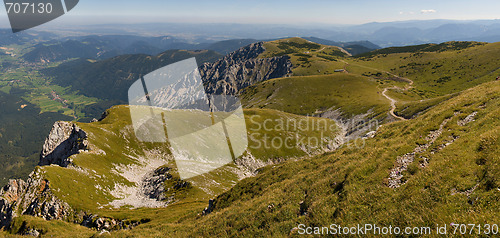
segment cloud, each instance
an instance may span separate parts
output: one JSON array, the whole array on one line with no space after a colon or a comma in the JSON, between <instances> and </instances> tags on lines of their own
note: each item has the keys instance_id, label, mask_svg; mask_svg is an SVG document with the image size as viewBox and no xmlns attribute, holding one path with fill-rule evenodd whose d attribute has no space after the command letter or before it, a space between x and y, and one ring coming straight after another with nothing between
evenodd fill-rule
<instances>
[{"instance_id":1,"label":"cloud","mask_svg":"<svg viewBox=\"0 0 500 238\"><path fill-rule=\"evenodd\" d=\"M422 15L423 14L430 14L438 12L437 11L433 9L429 9L427 10L422 10L420 11Z\"/></svg>"},{"instance_id":2,"label":"cloud","mask_svg":"<svg viewBox=\"0 0 500 238\"><path fill-rule=\"evenodd\" d=\"M415 14L415 13L411 11L409 12L405 12L401 11L400 10L399 15L411 15Z\"/></svg>"}]
</instances>

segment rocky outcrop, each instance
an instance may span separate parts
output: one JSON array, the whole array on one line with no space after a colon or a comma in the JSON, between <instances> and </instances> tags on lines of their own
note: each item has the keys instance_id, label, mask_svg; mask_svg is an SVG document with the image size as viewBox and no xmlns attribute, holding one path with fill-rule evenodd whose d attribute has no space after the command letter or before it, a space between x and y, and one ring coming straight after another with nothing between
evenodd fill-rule
<instances>
[{"instance_id":1,"label":"rocky outcrop","mask_svg":"<svg viewBox=\"0 0 500 238\"><path fill-rule=\"evenodd\" d=\"M88 150L87 133L73 123L59 121L54 124L49 135L46 139L41 152L39 166L54 164L64 167L67 167L71 162L70 156L78 153L83 150Z\"/></svg>"},{"instance_id":2,"label":"rocky outcrop","mask_svg":"<svg viewBox=\"0 0 500 238\"><path fill-rule=\"evenodd\" d=\"M207 207L202 211L202 215L207 215L211 213L213 211L214 207L214 201L215 201L214 199L210 199L209 202L208 207Z\"/></svg>"},{"instance_id":3,"label":"rocky outcrop","mask_svg":"<svg viewBox=\"0 0 500 238\"><path fill-rule=\"evenodd\" d=\"M164 183L167 180L172 179L173 176L168 172L172 169L166 167L162 167L157 169L151 174L145 178L142 184L142 191L144 195L151 199L155 199L158 201L162 201L167 199L164 194L165 190Z\"/></svg>"},{"instance_id":4,"label":"rocky outcrop","mask_svg":"<svg viewBox=\"0 0 500 238\"><path fill-rule=\"evenodd\" d=\"M134 227L140 224L149 222L149 219L133 220L121 220L105 217L100 217L96 215L88 214L83 214L83 220L80 225L102 231L106 231L124 229L129 229Z\"/></svg>"},{"instance_id":5,"label":"rocky outcrop","mask_svg":"<svg viewBox=\"0 0 500 238\"><path fill-rule=\"evenodd\" d=\"M424 161L423 166L427 166L428 162L428 159L419 155L427 151L443 133L445 127L449 121L453 119L453 116L444 120L441 124L438 130L430 131L428 136L424 139L428 142L422 145L418 145L413 151L398 157L397 158L395 166L390 172L389 177L387 180L387 186L394 189L402 186L407 182L404 178L404 174L408 169L410 164L411 164L416 160L414 159L420 158ZM438 150L442 149L448 145L438 146ZM454 116L457 116L459 112L455 112ZM454 142L457 138L453 138L453 142L450 142L450 144ZM433 153L438 151L434 151Z\"/></svg>"},{"instance_id":6,"label":"rocky outcrop","mask_svg":"<svg viewBox=\"0 0 500 238\"><path fill-rule=\"evenodd\" d=\"M49 181L45 179L40 173L36 170L31 173L26 181L20 180L10 180L8 184L0 190L0 228L8 226L14 217L25 215L30 215L43 218L47 220L63 220L74 219L71 214L74 214L72 208L65 202L56 197L51 191ZM54 164L65 167L71 164L70 156L78 153L84 150L88 150L87 134L72 122L56 122L53 127L49 135L46 139L41 152L39 165L49 165Z\"/></svg>"},{"instance_id":7,"label":"rocky outcrop","mask_svg":"<svg viewBox=\"0 0 500 238\"><path fill-rule=\"evenodd\" d=\"M140 220L121 220L89 214L81 211L77 212L70 207L67 203L61 200L54 195L51 190L49 181L45 180L36 170L29 175L28 181L18 180L10 180L8 184L0 190L0 229L4 228L8 228L13 218L23 215L29 215L42 218L46 220L62 220L76 223L89 228L94 228L98 230L110 230L127 229L149 221L144 219ZM20 234L27 235L35 234L38 231L28 228L20 230Z\"/></svg>"},{"instance_id":8,"label":"rocky outcrop","mask_svg":"<svg viewBox=\"0 0 500 238\"><path fill-rule=\"evenodd\" d=\"M146 175L144 179L141 184L141 188L140 189L144 195L150 199L155 199L155 200L164 202L166 206L167 205L176 201L175 195L178 191L182 189L186 189L190 187L190 183L172 175L170 172L172 168L164 167L160 167L153 172Z\"/></svg>"},{"instance_id":9,"label":"rocky outcrop","mask_svg":"<svg viewBox=\"0 0 500 238\"><path fill-rule=\"evenodd\" d=\"M8 185L2 188L0 192L0 227L4 227L7 226L15 215L14 213L15 207L15 202L19 201L25 188L25 182L22 180L10 180Z\"/></svg>"},{"instance_id":10,"label":"rocky outcrop","mask_svg":"<svg viewBox=\"0 0 500 238\"><path fill-rule=\"evenodd\" d=\"M56 197L52 192L49 185L49 182L41 177L35 170L30 175L27 181L19 180L10 180L8 184L0 190L0 228L8 226L14 217L22 215L29 215L41 217L47 220L61 219L67 219L72 212L73 212L70 206Z\"/></svg>"},{"instance_id":11,"label":"rocky outcrop","mask_svg":"<svg viewBox=\"0 0 500 238\"><path fill-rule=\"evenodd\" d=\"M206 63L200 67L200 74L206 85L207 93L219 95L237 95L238 91L253 84L275 78L290 76L292 65L289 56L285 56L269 58L257 58L265 49L262 42L249 45L238 50L213 63Z\"/></svg>"}]
</instances>

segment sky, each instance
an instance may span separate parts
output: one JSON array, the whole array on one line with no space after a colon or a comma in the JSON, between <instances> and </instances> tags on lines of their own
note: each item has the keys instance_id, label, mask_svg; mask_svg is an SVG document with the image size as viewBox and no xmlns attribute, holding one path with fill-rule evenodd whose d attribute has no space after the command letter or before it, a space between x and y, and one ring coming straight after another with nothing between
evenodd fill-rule
<instances>
[{"instance_id":1,"label":"sky","mask_svg":"<svg viewBox=\"0 0 500 238\"><path fill-rule=\"evenodd\" d=\"M330 24L359 24L371 22L381 22L415 20L444 19L463 20L490 19L500 19L500 0L494 0L452 0L341 0L250 0L175 0L143 0L139 1L121 0L81 0L79 4L70 12L65 20L59 20L60 23L77 21L82 24L164 22L181 22L198 23L202 22L219 23L257 23L300 24L317 23ZM8 22L4 7L0 12L0 20L2 24Z\"/></svg>"}]
</instances>

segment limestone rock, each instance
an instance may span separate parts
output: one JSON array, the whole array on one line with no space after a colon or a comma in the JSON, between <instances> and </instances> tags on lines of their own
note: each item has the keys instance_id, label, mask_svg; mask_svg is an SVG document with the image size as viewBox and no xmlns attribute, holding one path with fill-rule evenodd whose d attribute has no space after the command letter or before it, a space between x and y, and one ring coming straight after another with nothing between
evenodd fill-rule
<instances>
[{"instance_id":1,"label":"limestone rock","mask_svg":"<svg viewBox=\"0 0 500 238\"><path fill-rule=\"evenodd\" d=\"M172 179L172 175L169 172L171 169L167 167L162 167L157 169L151 174L145 178L142 184L143 186L142 190L145 196L152 199L156 199L158 201L166 200L167 199L164 195L165 190L164 183L167 180Z\"/></svg>"},{"instance_id":2,"label":"limestone rock","mask_svg":"<svg viewBox=\"0 0 500 238\"><path fill-rule=\"evenodd\" d=\"M262 42L258 42L242 48L213 63L206 63L200 67L200 75L207 85L206 89L208 94L225 95L237 95L238 91L244 88L260 82L275 78L290 76L292 72L291 70L292 66L289 56L285 56L269 58L257 58L265 49Z\"/></svg>"},{"instance_id":3,"label":"limestone rock","mask_svg":"<svg viewBox=\"0 0 500 238\"><path fill-rule=\"evenodd\" d=\"M49 185L49 182L41 177L36 170L31 173L27 181L19 180L10 180L8 184L0 190L0 228L8 226L13 218L22 215L31 215L44 218L44 219L49 220L59 219L60 220L65 219L73 212L70 206L56 197L52 192Z\"/></svg>"},{"instance_id":4,"label":"limestone rock","mask_svg":"<svg viewBox=\"0 0 500 238\"><path fill-rule=\"evenodd\" d=\"M46 139L41 152L39 165L43 166L45 165L56 164L63 167L67 167L71 162L70 156L78 153L82 150L88 150L87 133L73 123L59 121L54 124L49 135Z\"/></svg>"}]
</instances>

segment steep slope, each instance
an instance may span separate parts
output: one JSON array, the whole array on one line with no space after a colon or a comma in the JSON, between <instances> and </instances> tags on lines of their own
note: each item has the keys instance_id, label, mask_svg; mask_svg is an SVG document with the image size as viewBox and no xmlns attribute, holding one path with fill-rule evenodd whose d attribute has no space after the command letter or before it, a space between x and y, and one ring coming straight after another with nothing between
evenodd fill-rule
<instances>
[{"instance_id":1,"label":"steep slope","mask_svg":"<svg viewBox=\"0 0 500 238\"><path fill-rule=\"evenodd\" d=\"M203 80L206 84L205 86L207 93L211 93L227 95L237 95L240 90L254 84L271 79L285 77L290 75L292 66L288 56L280 56L268 58L258 58L258 56L266 51L263 42L248 45L238 50L211 64L205 64L200 67L200 73Z\"/></svg>"},{"instance_id":2,"label":"steep slope","mask_svg":"<svg viewBox=\"0 0 500 238\"><path fill-rule=\"evenodd\" d=\"M40 108L26 101L22 97L24 91L13 88L9 94L0 91L0 129L0 186L4 186L8 181L9 178L27 178L27 176L35 167L38 161L39 153L42 147L44 140L54 121L61 120L70 120L73 118L57 113L41 112Z\"/></svg>"},{"instance_id":3,"label":"steep slope","mask_svg":"<svg viewBox=\"0 0 500 238\"><path fill-rule=\"evenodd\" d=\"M258 168L290 159L329 151L339 146L342 142L338 140L339 131L334 122L327 119L311 118L270 110L249 110L245 112L250 140L247 153L233 163L209 173L184 181L179 179L175 163L170 153L168 143L141 143L135 137L131 124L128 106L120 106L109 110L107 117L101 121L88 124L57 122L46 141L41 156L40 165L55 165L37 167L26 182L19 180L12 180L0 193L0 206L2 226L6 226L15 216L30 215L51 220L63 220L99 229L114 229L125 228L127 224L140 224L142 219L152 219L150 212L155 208L178 204L174 206L188 207L192 204L203 204L211 198L227 190L240 179L253 175ZM96 221L97 217L111 221L114 225L106 227ZM286 141L291 147L284 148L273 146L277 140ZM273 128L283 127L282 123L294 123L295 126L278 129ZM127 208L138 208L148 206L148 210L131 211ZM307 140L315 137L315 141Z\"/></svg>"},{"instance_id":4,"label":"steep slope","mask_svg":"<svg viewBox=\"0 0 500 238\"><path fill-rule=\"evenodd\" d=\"M386 226L399 227L429 227L434 234L436 224L466 224L470 223L493 224L499 219L500 210L497 204L500 197L500 152L500 110L500 82L491 82L471 89L437 106L416 119L384 125L372 139L367 139L364 147L344 148L334 152L306 160L288 162L280 165L266 167L255 177L243 180L229 191L219 196L212 205L213 212L203 217L192 216L169 224L154 220L147 226L140 226L131 231L121 231L113 235L118 237L133 236L164 235L180 236L224 234L230 236L284 236L298 235L298 225L328 227L333 224L351 228L357 224L375 224L380 227ZM401 167L400 158L420 147L415 154L415 160L408 162L402 170L403 183L397 188L389 187L392 170Z\"/></svg>"}]
</instances>

